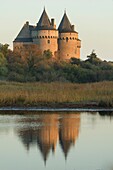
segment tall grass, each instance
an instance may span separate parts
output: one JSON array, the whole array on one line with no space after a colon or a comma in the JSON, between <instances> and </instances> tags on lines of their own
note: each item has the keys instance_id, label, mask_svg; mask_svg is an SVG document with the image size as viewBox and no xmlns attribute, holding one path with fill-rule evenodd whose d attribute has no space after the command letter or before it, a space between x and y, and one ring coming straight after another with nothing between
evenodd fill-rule
<instances>
[{"instance_id":1,"label":"tall grass","mask_svg":"<svg viewBox=\"0 0 113 170\"><path fill-rule=\"evenodd\" d=\"M0 82L0 106L37 106L42 103L42 104L55 103L83 103L94 102L99 103L100 106L104 105L108 106L112 106L113 100L113 82L106 82L92 83L82 84L62 83L58 82L50 83L24 83L6 82Z\"/></svg>"}]
</instances>

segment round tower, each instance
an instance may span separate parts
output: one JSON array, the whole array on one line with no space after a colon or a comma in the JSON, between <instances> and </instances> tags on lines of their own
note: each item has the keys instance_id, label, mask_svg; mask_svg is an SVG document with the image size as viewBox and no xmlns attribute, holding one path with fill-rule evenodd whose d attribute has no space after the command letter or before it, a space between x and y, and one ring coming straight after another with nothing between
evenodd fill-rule
<instances>
[{"instance_id":1,"label":"round tower","mask_svg":"<svg viewBox=\"0 0 113 170\"><path fill-rule=\"evenodd\" d=\"M58 41L57 43L58 37L58 30L56 30L56 26L54 22L54 19L50 19L52 20L50 21L48 16L45 10L45 8L40 19L35 29L34 30L33 32L32 30L33 43L37 44L39 48L42 52L42 53L46 50L50 50L52 53L54 57L55 55L56 51L57 53L58 47Z\"/></svg>"},{"instance_id":2,"label":"round tower","mask_svg":"<svg viewBox=\"0 0 113 170\"><path fill-rule=\"evenodd\" d=\"M59 33L58 46L59 51L59 55L61 59L67 59L67 60L73 57L80 59L78 58L80 58L80 54L81 42L78 38L78 34L74 29L74 25L71 25L71 24L67 16L66 12L65 12L61 22L58 29Z\"/></svg>"}]
</instances>

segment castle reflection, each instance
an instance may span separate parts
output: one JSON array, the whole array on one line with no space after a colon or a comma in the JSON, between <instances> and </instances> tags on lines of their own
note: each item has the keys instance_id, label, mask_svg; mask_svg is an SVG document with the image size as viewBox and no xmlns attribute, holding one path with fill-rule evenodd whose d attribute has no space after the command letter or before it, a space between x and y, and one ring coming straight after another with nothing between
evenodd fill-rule
<instances>
[{"instance_id":1,"label":"castle reflection","mask_svg":"<svg viewBox=\"0 0 113 170\"><path fill-rule=\"evenodd\" d=\"M54 153L55 151L55 150L58 138L58 114L47 114L42 116L40 121L41 121L43 125L42 124L42 128L41 126L38 131L38 135L37 140L38 146L41 152L45 163L46 163L47 158L50 151L51 149Z\"/></svg>"},{"instance_id":2,"label":"castle reflection","mask_svg":"<svg viewBox=\"0 0 113 170\"><path fill-rule=\"evenodd\" d=\"M79 134L80 118L80 114L66 114L64 115L63 116L60 121L59 136L59 140L66 159L70 148L73 144L74 146Z\"/></svg>"},{"instance_id":3,"label":"castle reflection","mask_svg":"<svg viewBox=\"0 0 113 170\"><path fill-rule=\"evenodd\" d=\"M46 161L51 151L54 153L55 153L56 147L59 140L59 142L65 157L65 159L67 158L69 151L72 146L74 146L79 134L80 122L80 114L69 113L67 114L52 114L46 113L48 114L39 114L34 117L30 116L32 117L27 116L30 118L24 119L23 118L18 122L20 125L20 122L22 126L18 126L17 133L18 135L21 139L26 149L29 150L33 145L37 145L40 151L42 156L45 163L46 165Z\"/></svg>"}]
</instances>

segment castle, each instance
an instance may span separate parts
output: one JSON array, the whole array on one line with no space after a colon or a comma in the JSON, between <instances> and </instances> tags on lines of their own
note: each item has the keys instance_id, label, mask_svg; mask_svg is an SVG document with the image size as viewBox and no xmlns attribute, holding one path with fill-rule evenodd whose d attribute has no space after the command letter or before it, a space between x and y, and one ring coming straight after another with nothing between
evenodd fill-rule
<instances>
[{"instance_id":1,"label":"castle","mask_svg":"<svg viewBox=\"0 0 113 170\"><path fill-rule=\"evenodd\" d=\"M26 22L20 32L16 38L13 42L13 50L21 52L22 49L24 45L29 45L29 46L34 44L37 46L37 50L39 50L43 53L46 50L50 50L52 53L53 57L58 57L61 59L62 59L66 60L71 58L74 57L79 59L80 57L81 40L78 39L78 32L75 31L74 25L71 25L71 24L67 16L66 11L57 30L54 19L52 17L51 22L46 12L45 7L43 11L43 12L36 26L29 25L29 22Z\"/></svg>"}]
</instances>

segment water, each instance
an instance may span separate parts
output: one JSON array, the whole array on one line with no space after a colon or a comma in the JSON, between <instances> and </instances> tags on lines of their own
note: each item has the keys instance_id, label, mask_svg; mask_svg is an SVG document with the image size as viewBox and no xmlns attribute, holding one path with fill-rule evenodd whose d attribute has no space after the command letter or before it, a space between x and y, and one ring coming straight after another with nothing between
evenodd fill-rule
<instances>
[{"instance_id":1,"label":"water","mask_svg":"<svg viewBox=\"0 0 113 170\"><path fill-rule=\"evenodd\" d=\"M112 113L106 114L104 112L98 113L100 112L85 112L81 113L77 112L67 113L45 113L34 112L36 113L24 112L7 112L0 112L0 170L63 170L113 170L113 120Z\"/></svg>"}]
</instances>

